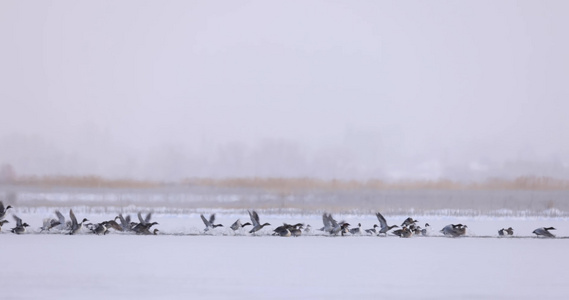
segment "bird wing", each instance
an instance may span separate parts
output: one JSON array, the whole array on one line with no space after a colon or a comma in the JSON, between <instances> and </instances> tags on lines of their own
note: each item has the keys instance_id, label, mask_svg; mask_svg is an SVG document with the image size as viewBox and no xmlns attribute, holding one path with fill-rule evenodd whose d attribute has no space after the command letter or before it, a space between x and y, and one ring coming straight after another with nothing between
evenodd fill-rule
<instances>
[{"instance_id":1,"label":"bird wing","mask_svg":"<svg viewBox=\"0 0 569 300\"><path fill-rule=\"evenodd\" d=\"M77 225L78 223L76 218L71 208L70 211L70 218L72 222L73 225Z\"/></svg>"},{"instance_id":2,"label":"bird wing","mask_svg":"<svg viewBox=\"0 0 569 300\"><path fill-rule=\"evenodd\" d=\"M56 210L55 213L60 223L61 224L65 224L65 218L62 214L61 212Z\"/></svg>"},{"instance_id":3,"label":"bird wing","mask_svg":"<svg viewBox=\"0 0 569 300\"><path fill-rule=\"evenodd\" d=\"M380 227L382 228L387 227L387 223L385 219L381 214L381 213L377 212L379 213L376 213L376 216L378 220L380 223Z\"/></svg>"},{"instance_id":4,"label":"bird wing","mask_svg":"<svg viewBox=\"0 0 569 300\"><path fill-rule=\"evenodd\" d=\"M330 222L328 218L328 216L325 212L322 216L324 227L329 227L331 226Z\"/></svg>"},{"instance_id":5,"label":"bird wing","mask_svg":"<svg viewBox=\"0 0 569 300\"><path fill-rule=\"evenodd\" d=\"M328 215L329 220L333 227L337 227L339 225L337 221L333 218L331 214Z\"/></svg>"},{"instance_id":6,"label":"bird wing","mask_svg":"<svg viewBox=\"0 0 569 300\"><path fill-rule=\"evenodd\" d=\"M15 215L13 215L14 220L16 221L16 225L17 227L21 227L22 225L22 220L18 217Z\"/></svg>"},{"instance_id":7,"label":"bird wing","mask_svg":"<svg viewBox=\"0 0 569 300\"><path fill-rule=\"evenodd\" d=\"M151 217L152 217L152 213L151 212L147 214L145 219L145 223L150 223Z\"/></svg>"},{"instance_id":8,"label":"bird wing","mask_svg":"<svg viewBox=\"0 0 569 300\"><path fill-rule=\"evenodd\" d=\"M129 224L130 226L131 220L131 219L130 215L127 215L125 218L125 220L128 226Z\"/></svg>"},{"instance_id":9,"label":"bird wing","mask_svg":"<svg viewBox=\"0 0 569 300\"><path fill-rule=\"evenodd\" d=\"M250 211L248 211L249 215L254 227L260 226L259 222L258 221L258 216L256 212L254 210L252 214Z\"/></svg>"},{"instance_id":10,"label":"bird wing","mask_svg":"<svg viewBox=\"0 0 569 300\"><path fill-rule=\"evenodd\" d=\"M240 220L240 219L236 220L230 227L231 229L236 230L240 228L241 227Z\"/></svg>"},{"instance_id":11,"label":"bird wing","mask_svg":"<svg viewBox=\"0 0 569 300\"><path fill-rule=\"evenodd\" d=\"M119 221L120 221L122 226L126 226L128 224L122 214L123 213L119 213L118 218L119 216Z\"/></svg>"},{"instance_id":12,"label":"bird wing","mask_svg":"<svg viewBox=\"0 0 569 300\"><path fill-rule=\"evenodd\" d=\"M214 214L210 215L209 222L211 222L209 223L213 225L215 221L215 212Z\"/></svg>"},{"instance_id":13,"label":"bird wing","mask_svg":"<svg viewBox=\"0 0 569 300\"><path fill-rule=\"evenodd\" d=\"M0 212L4 212L5 210L5 209L4 205L2 201L0 201Z\"/></svg>"},{"instance_id":14,"label":"bird wing","mask_svg":"<svg viewBox=\"0 0 569 300\"><path fill-rule=\"evenodd\" d=\"M206 227L210 227L211 225L211 224L203 215L202 213L200 216L202 220L206 226Z\"/></svg>"},{"instance_id":15,"label":"bird wing","mask_svg":"<svg viewBox=\"0 0 569 300\"><path fill-rule=\"evenodd\" d=\"M145 224L146 223L144 219L142 217L141 212L138 212L137 216L138 216L139 221L141 224Z\"/></svg>"}]
</instances>

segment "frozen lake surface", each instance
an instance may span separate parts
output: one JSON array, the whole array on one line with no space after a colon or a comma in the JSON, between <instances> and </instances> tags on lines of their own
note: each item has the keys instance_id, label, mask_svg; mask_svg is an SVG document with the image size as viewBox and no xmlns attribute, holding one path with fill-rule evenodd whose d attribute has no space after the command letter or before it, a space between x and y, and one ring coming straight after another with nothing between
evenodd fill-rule
<instances>
[{"instance_id":1,"label":"frozen lake surface","mask_svg":"<svg viewBox=\"0 0 569 300\"><path fill-rule=\"evenodd\" d=\"M18 236L4 231L0 236L3 270L0 274L2 299L100 299L112 297L119 299L270 299L376 299L380 297L391 299L536 299L566 299L569 294L567 275L569 264L565 257L569 247L568 219L540 218L469 218L419 217L420 223L429 222L433 228L431 236L409 238L365 236L331 237L321 235L286 238L267 236L271 230L283 222L304 221L319 229L322 219L318 215L303 216L261 215L261 221L273 224L259 236L240 235L234 236L225 228L217 229L210 235L198 235L203 228L199 215L157 215L153 217L163 235L141 236L113 233L103 236L84 234L73 236L57 234L27 234ZM458 222L469 225L468 238L443 238L437 231L445 225ZM354 225L361 221L363 229L378 223L374 216L337 215L336 219L345 219ZM532 238L531 230L544 226L556 226L558 239ZM20 214L36 230L42 219L50 214ZM516 231L514 238L497 238L497 229L511 225ZM220 215L217 219L227 227L237 218L248 220L245 215ZM88 214L86 218L99 222L113 217L107 215ZM386 216L389 223L400 224L404 216Z\"/></svg>"}]
</instances>

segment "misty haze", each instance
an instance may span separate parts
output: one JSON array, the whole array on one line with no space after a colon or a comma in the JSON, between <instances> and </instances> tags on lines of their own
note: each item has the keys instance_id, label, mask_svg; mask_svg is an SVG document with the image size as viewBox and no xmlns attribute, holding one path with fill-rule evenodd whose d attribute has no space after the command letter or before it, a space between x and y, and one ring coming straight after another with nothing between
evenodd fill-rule
<instances>
[{"instance_id":1,"label":"misty haze","mask_svg":"<svg viewBox=\"0 0 569 300\"><path fill-rule=\"evenodd\" d=\"M423 4L313 2L298 10L299 3L228 3L222 6L206 3L139 4L129 1L112 8L80 2L69 4L57 1L46 3L4 3L0 12L1 61L1 87L0 163L12 165L19 175L95 175L113 178L176 180L191 177L303 177L355 179L422 179L481 180L492 177L545 176L569 179L568 100L569 42L565 37L566 3L496 2L493 9L474 3Z\"/></svg>"}]
</instances>

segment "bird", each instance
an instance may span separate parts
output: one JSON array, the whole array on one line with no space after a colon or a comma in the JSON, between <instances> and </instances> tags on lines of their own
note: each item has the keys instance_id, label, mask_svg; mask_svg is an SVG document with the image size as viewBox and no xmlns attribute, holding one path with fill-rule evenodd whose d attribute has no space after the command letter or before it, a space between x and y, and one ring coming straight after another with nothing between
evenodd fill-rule
<instances>
[{"instance_id":1,"label":"bird","mask_svg":"<svg viewBox=\"0 0 569 300\"><path fill-rule=\"evenodd\" d=\"M549 232L549 230L557 230L553 227L542 227L537 229L536 229L532 232L535 234L539 237L540 236L546 237L553 238L556 236Z\"/></svg>"},{"instance_id":2,"label":"bird","mask_svg":"<svg viewBox=\"0 0 569 300\"><path fill-rule=\"evenodd\" d=\"M324 227L323 227L318 230L322 231L329 232L333 229L338 225L337 221L335 220L334 219L331 214L328 214L324 213L322 217L323 219L323 221Z\"/></svg>"},{"instance_id":3,"label":"bird","mask_svg":"<svg viewBox=\"0 0 569 300\"><path fill-rule=\"evenodd\" d=\"M60 224L56 226L57 229L62 230L69 230L70 228L71 222L67 222L66 223L65 218L63 215L60 211L56 210L55 213L57 217Z\"/></svg>"},{"instance_id":4,"label":"bird","mask_svg":"<svg viewBox=\"0 0 569 300\"><path fill-rule=\"evenodd\" d=\"M367 229L364 231L368 234L374 235L378 233L377 232L376 228L380 226L376 225L378 224L374 224L373 228L369 229Z\"/></svg>"},{"instance_id":5,"label":"bird","mask_svg":"<svg viewBox=\"0 0 569 300\"><path fill-rule=\"evenodd\" d=\"M466 231L467 225L458 224L461 226L458 226L455 228L459 234L460 235L465 235Z\"/></svg>"},{"instance_id":6,"label":"bird","mask_svg":"<svg viewBox=\"0 0 569 300\"><path fill-rule=\"evenodd\" d=\"M70 230L68 234L71 235L72 235L78 232L81 228L84 222L89 221L85 218L83 219L81 223L78 223L74 213L73 212L71 208L69 215L70 215L71 222L69 230Z\"/></svg>"},{"instance_id":7,"label":"bird","mask_svg":"<svg viewBox=\"0 0 569 300\"><path fill-rule=\"evenodd\" d=\"M145 224L139 223L131 229L137 234L148 235L154 234L149 230L152 226L160 224L156 222L148 223L146 222Z\"/></svg>"},{"instance_id":8,"label":"bird","mask_svg":"<svg viewBox=\"0 0 569 300\"><path fill-rule=\"evenodd\" d=\"M273 230L274 231L273 235L278 235L284 237L294 236L296 237L301 235L304 224L300 223L294 224L296 225L292 225L285 223L283 223L283 225L278 227Z\"/></svg>"},{"instance_id":9,"label":"bird","mask_svg":"<svg viewBox=\"0 0 569 300\"><path fill-rule=\"evenodd\" d=\"M7 223L9 223L9 221L5 220L1 220L0 223L0 232L1 230L3 225Z\"/></svg>"},{"instance_id":10,"label":"bird","mask_svg":"<svg viewBox=\"0 0 569 300\"><path fill-rule=\"evenodd\" d=\"M123 217L122 213L118 213L120 214L116 217L115 218L115 222L118 218L120 222L120 224L119 224L122 230L119 231L132 231L131 219L130 215L128 215L125 217Z\"/></svg>"},{"instance_id":11,"label":"bird","mask_svg":"<svg viewBox=\"0 0 569 300\"><path fill-rule=\"evenodd\" d=\"M151 212L147 214L145 218L142 218L142 216L141 212L137 212L139 213L137 214L140 224L146 225L146 224L150 223L151 217L152 217L152 213Z\"/></svg>"},{"instance_id":12,"label":"bird","mask_svg":"<svg viewBox=\"0 0 569 300\"><path fill-rule=\"evenodd\" d=\"M310 234L312 232L312 228L310 224L308 224L304 229L304 233L306 234Z\"/></svg>"},{"instance_id":13,"label":"bird","mask_svg":"<svg viewBox=\"0 0 569 300\"><path fill-rule=\"evenodd\" d=\"M125 225L127 229L128 227L127 231L133 231L137 234L152 234L149 230L150 227L159 223L150 223L151 217L152 219L152 214L151 212L147 214L145 218L142 217L142 213L138 212L137 216L139 220L139 223L133 222L130 221L130 216L123 218L124 220L124 224L122 219L121 221L121 227L124 231ZM121 215L119 213L119 220Z\"/></svg>"},{"instance_id":14,"label":"bird","mask_svg":"<svg viewBox=\"0 0 569 300\"><path fill-rule=\"evenodd\" d=\"M292 230L290 230L292 236L297 237L302 235L302 231L304 226L304 224L296 224Z\"/></svg>"},{"instance_id":15,"label":"bird","mask_svg":"<svg viewBox=\"0 0 569 300\"><path fill-rule=\"evenodd\" d=\"M423 236L427 236L429 232L429 227L430 227L429 223L425 223L425 229L424 227L421 231L421 233Z\"/></svg>"},{"instance_id":16,"label":"bird","mask_svg":"<svg viewBox=\"0 0 569 300\"><path fill-rule=\"evenodd\" d=\"M107 222L104 222L100 223L94 223L96 224L89 223L84 225L93 233L98 235L103 234L103 235L107 234L108 230L107 226Z\"/></svg>"},{"instance_id":17,"label":"bird","mask_svg":"<svg viewBox=\"0 0 569 300\"><path fill-rule=\"evenodd\" d=\"M422 228L420 226L413 224L412 223L409 227L409 228L413 233L417 235L422 234Z\"/></svg>"},{"instance_id":18,"label":"bird","mask_svg":"<svg viewBox=\"0 0 569 300\"><path fill-rule=\"evenodd\" d=\"M498 231L499 236L504 236L504 233L505 229L503 228Z\"/></svg>"},{"instance_id":19,"label":"bird","mask_svg":"<svg viewBox=\"0 0 569 300\"><path fill-rule=\"evenodd\" d=\"M277 235L283 237L290 237L291 235L291 231L289 231L293 228L292 225L291 225L284 223L283 225L278 227L273 230L273 235Z\"/></svg>"},{"instance_id":20,"label":"bird","mask_svg":"<svg viewBox=\"0 0 569 300\"><path fill-rule=\"evenodd\" d=\"M60 221L59 221L55 219L46 218L48 219L44 219L42 228L41 226L40 228L40 232L46 231L46 230L48 231L53 228L59 225L60 225Z\"/></svg>"},{"instance_id":21,"label":"bird","mask_svg":"<svg viewBox=\"0 0 569 300\"><path fill-rule=\"evenodd\" d=\"M409 217L401 224L402 228L404 226L409 226L419 221L416 220L413 220L413 218Z\"/></svg>"},{"instance_id":22,"label":"bird","mask_svg":"<svg viewBox=\"0 0 569 300\"><path fill-rule=\"evenodd\" d=\"M13 207L9 205L5 208L3 203L4 202L0 201L0 220L2 220L5 216L8 210L9 209Z\"/></svg>"},{"instance_id":23,"label":"bird","mask_svg":"<svg viewBox=\"0 0 569 300\"><path fill-rule=\"evenodd\" d=\"M467 226L466 225L458 224L449 224L439 231L445 235L447 235L453 237L458 237L465 234Z\"/></svg>"},{"instance_id":24,"label":"bird","mask_svg":"<svg viewBox=\"0 0 569 300\"><path fill-rule=\"evenodd\" d=\"M404 238L408 238L414 235L414 231L412 230L408 227L404 227L400 230L397 231L400 231L399 236L399 237Z\"/></svg>"},{"instance_id":25,"label":"bird","mask_svg":"<svg viewBox=\"0 0 569 300\"><path fill-rule=\"evenodd\" d=\"M254 233L266 226L271 225L270 223L265 223L261 225L259 219L259 217L256 211L253 210L252 212L250 211L248 211L253 227L249 232L250 233Z\"/></svg>"},{"instance_id":26,"label":"bird","mask_svg":"<svg viewBox=\"0 0 569 300\"><path fill-rule=\"evenodd\" d=\"M343 221L341 221L332 229L328 232L332 235L336 235L340 232L343 237L346 233L349 233L348 226L349 228L350 224Z\"/></svg>"},{"instance_id":27,"label":"bird","mask_svg":"<svg viewBox=\"0 0 569 300\"><path fill-rule=\"evenodd\" d=\"M358 227L350 229L349 231L352 235L356 235L357 233L357 235L361 234L361 223L358 223Z\"/></svg>"},{"instance_id":28,"label":"bird","mask_svg":"<svg viewBox=\"0 0 569 300\"><path fill-rule=\"evenodd\" d=\"M123 231L122 227L115 221L113 220L109 220L111 221L105 221L100 223L92 224L91 223L87 224L86 223L87 228L91 230L94 233L98 235L102 234L105 235L110 232L109 231L110 227L111 228L117 231Z\"/></svg>"},{"instance_id":29,"label":"bird","mask_svg":"<svg viewBox=\"0 0 569 300\"><path fill-rule=\"evenodd\" d=\"M111 229L111 228L117 231L124 231L124 230L121 225L120 225L114 220L109 220L104 222L107 229Z\"/></svg>"},{"instance_id":30,"label":"bird","mask_svg":"<svg viewBox=\"0 0 569 300\"><path fill-rule=\"evenodd\" d=\"M223 225L221 224L214 224L215 220L215 213L211 215L210 216L209 220L206 219L202 213L200 216L201 218L206 227L204 230L204 232L206 232L217 227L223 227Z\"/></svg>"},{"instance_id":31,"label":"bird","mask_svg":"<svg viewBox=\"0 0 569 300\"><path fill-rule=\"evenodd\" d=\"M349 232L347 228L350 224L347 223L343 221L339 222L338 222L333 218L331 214L328 214L324 213L323 216L323 221L324 227L320 228L321 231L323 231L336 235L341 232L343 236L344 234Z\"/></svg>"},{"instance_id":32,"label":"bird","mask_svg":"<svg viewBox=\"0 0 569 300\"><path fill-rule=\"evenodd\" d=\"M22 222L22 220L18 217L15 215L13 215L13 217L16 222L16 227L12 228L11 231L11 232L17 234L21 234L25 233L26 230L25 227L29 227L30 226L26 223Z\"/></svg>"},{"instance_id":33,"label":"bird","mask_svg":"<svg viewBox=\"0 0 569 300\"><path fill-rule=\"evenodd\" d=\"M394 235L401 237L402 235L404 230L407 230L407 227L405 226L400 229L395 230L391 232Z\"/></svg>"},{"instance_id":34,"label":"bird","mask_svg":"<svg viewBox=\"0 0 569 300\"><path fill-rule=\"evenodd\" d=\"M386 237L387 236L387 232L392 229L398 227L397 225L388 226L386 220L381 214L382 213L377 212L376 215L377 218L380 223L380 225L381 229L379 230L378 235L383 233Z\"/></svg>"},{"instance_id":35,"label":"bird","mask_svg":"<svg viewBox=\"0 0 569 300\"><path fill-rule=\"evenodd\" d=\"M251 225L251 223L247 222L243 224L241 223L240 219L236 220L230 227L233 231L236 231L246 226Z\"/></svg>"},{"instance_id":36,"label":"bird","mask_svg":"<svg viewBox=\"0 0 569 300\"><path fill-rule=\"evenodd\" d=\"M509 235L513 235L514 233L514 231L512 227L507 228L509 229L505 229L506 233Z\"/></svg>"}]
</instances>

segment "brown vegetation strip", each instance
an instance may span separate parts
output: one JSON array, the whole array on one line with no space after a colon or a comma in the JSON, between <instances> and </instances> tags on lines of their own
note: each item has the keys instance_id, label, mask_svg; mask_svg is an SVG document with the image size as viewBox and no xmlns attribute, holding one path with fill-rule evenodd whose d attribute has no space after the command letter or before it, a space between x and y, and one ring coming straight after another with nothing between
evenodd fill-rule
<instances>
[{"instance_id":1,"label":"brown vegetation strip","mask_svg":"<svg viewBox=\"0 0 569 300\"><path fill-rule=\"evenodd\" d=\"M335 191L366 190L569 190L569 180L532 176L519 177L512 180L494 178L483 181L468 183L444 179L436 180L412 180L386 181L377 179L367 180L329 180L313 178L190 178L175 182L166 182L146 180L124 179L111 179L94 176L22 176L14 179L10 184L25 186L94 188L124 188L147 189L172 186L183 186L217 188L230 188L261 189L276 192L284 192L314 190Z\"/></svg>"}]
</instances>

